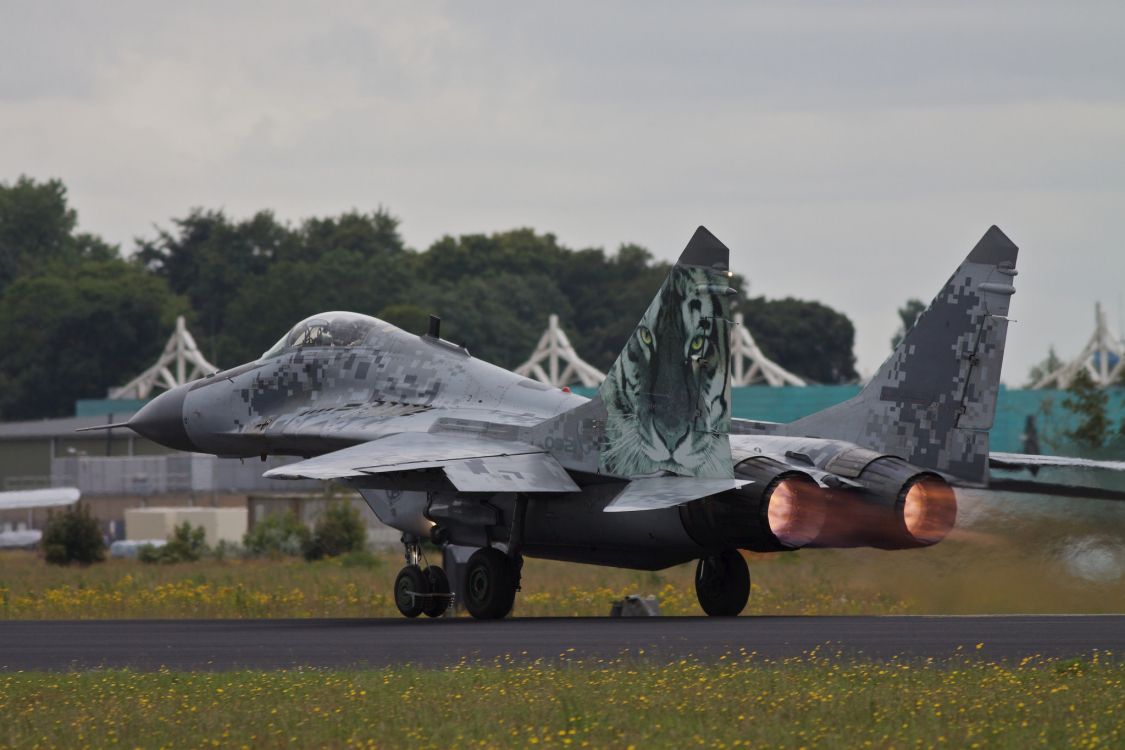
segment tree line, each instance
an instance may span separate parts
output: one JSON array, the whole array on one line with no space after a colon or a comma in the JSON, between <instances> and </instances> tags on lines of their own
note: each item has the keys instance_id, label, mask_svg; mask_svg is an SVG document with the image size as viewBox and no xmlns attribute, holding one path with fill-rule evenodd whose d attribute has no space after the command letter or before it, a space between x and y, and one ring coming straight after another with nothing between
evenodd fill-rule
<instances>
[{"instance_id":1,"label":"tree line","mask_svg":"<svg viewBox=\"0 0 1125 750\"><path fill-rule=\"evenodd\" d=\"M383 207L286 223L267 210L239 220L222 211L197 208L138 239L128 251L80 231L63 182L22 177L0 188L0 420L71 414L75 399L104 397L108 388L124 383L155 361L177 315L184 314L205 356L223 368L256 358L298 321L319 311L346 310L377 316L413 332L423 332L429 313L443 317L443 337L466 345L473 355L510 368L529 357L551 313L556 313L580 355L604 371L610 366L670 268L637 244L624 244L610 254L599 248L571 249L553 235L526 228L493 233L442 237L423 251L407 248L399 230L399 220ZM794 299L745 298L745 279L736 275L731 282L740 293L738 305L763 351L786 368L814 382L837 383L855 380L854 328L848 317L819 303Z\"/></svg>"}]
</instances>

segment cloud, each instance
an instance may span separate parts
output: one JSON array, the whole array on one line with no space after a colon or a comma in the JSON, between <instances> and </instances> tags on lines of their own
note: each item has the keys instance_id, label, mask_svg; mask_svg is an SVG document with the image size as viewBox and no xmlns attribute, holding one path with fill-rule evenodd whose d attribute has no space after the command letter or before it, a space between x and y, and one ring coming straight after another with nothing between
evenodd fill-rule
<instances>
[{"instance_id":1,"label":"cloud","mask_svg":"<svg viewBox=\"0 0 1125 750\"><path fill-rule=\"evenodd\" d=\"M422 248L442 234L532 226L576 247L638 241L666 259L676 255L697 224L705 223L727 242L756 292L821 299L854 317L861 368L871 371L886 352L899 305L909 296L930 297L989 224L999 223L1024 249L1005 379L1016 384L1053 341L1064 357L1085 342L1096 297L1116 309L1125 272L1120 213L1125 197L1125 48L1117 38L1125 12L1119 5L991 4L592 4L549 7L493 4L197 4L167 8L138 3L91 6L66 2L13 5L0 28L0 162L9 181L21 173L65 179L84 228L123 244L199 204L244 215L266 206L291 219L383 205L402 217L408 242Z\"/></svg>"}]
</instances>

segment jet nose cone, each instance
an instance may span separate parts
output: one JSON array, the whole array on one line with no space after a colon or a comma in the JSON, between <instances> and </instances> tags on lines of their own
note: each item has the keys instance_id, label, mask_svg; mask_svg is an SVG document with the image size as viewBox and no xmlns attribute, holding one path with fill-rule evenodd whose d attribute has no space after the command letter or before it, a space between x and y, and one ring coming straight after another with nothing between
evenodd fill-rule
<instances>
[{"instance_id":1,"label":"jet nose cone","mask_svg":"<svg viewBox=\"0 0 1125 750\"><path fill-rule=\"evenodd\" d=\"M187 451L199 451L192 442L186 430L183 409L185 399L191 384L185 384L172 389L160 395L147 404L129 420L128 426L142 436L167 447Z\"/></svg>"}]
</instances>

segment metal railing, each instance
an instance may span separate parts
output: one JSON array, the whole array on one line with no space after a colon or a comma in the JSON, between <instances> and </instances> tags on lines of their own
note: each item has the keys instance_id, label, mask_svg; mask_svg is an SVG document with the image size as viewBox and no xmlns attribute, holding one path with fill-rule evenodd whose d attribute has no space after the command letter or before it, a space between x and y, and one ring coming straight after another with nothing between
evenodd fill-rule
<instances>
[{"instance_id":1,"label":"metal railing","mask_svg":"<svg viewBox=\"0 0 1125 750\"><path fill-rule=\"evenodd\" d=\"M85 495L128 495L147 496L173 493L206 492L305 491L321 488L320 482L264 479L261 474L270 469L291 462L296 459L272 458L264 463L257 460L220 459L214 456L194 454L171 454L154 456L107 457L66 456L52 459L51 477L10 477L5 479L5 486L11 482L38 480L37 486L75 486Z\"/></svg>"},{"instance_id":2,"label":"metal railing","mask_svg":"<svg viewBox=\"0 0 1125 750\"><path fill-rule=\"evenodd\" d=\"M51 475L23 475L5 477L3 481L3 487L4 491L17 491L48 488L53 486Z\"/></svg>"}]
</instances>

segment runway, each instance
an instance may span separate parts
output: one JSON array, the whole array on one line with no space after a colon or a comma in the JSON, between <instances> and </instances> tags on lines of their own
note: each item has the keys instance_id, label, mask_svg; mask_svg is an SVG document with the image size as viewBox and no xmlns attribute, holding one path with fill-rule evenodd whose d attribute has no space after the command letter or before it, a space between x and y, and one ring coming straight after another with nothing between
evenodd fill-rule
<instances>
[{"instance_id":1,"label":"runway","mask_svg":"<svg viewBox=\"0 0 1125 750\"><path fill-rule=\"evenodd\" d=\"M0 621L0 670L57 670L103 668L214 670L242 668L353 668L403 664L442 668L465 660L488 662L509 657L519 661L628 657L642 659L714 658L743 651L772 659L797 656L819 647L819 653L841 653L848 658L981 658L1010 661L1028 656L1079 657L1098 651L1125 655L1125 615L1067 616L908 617L743 617L731 619L685 618L551 618L479 622L466 618L434 620L377 619L40 621Z\"/></svg>"}]
</instances>

